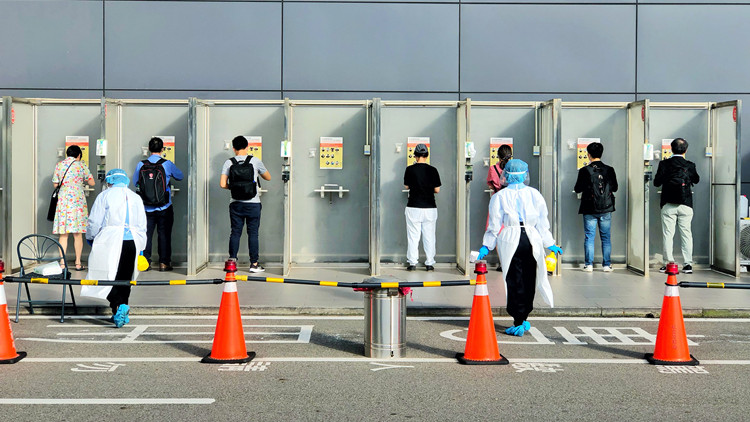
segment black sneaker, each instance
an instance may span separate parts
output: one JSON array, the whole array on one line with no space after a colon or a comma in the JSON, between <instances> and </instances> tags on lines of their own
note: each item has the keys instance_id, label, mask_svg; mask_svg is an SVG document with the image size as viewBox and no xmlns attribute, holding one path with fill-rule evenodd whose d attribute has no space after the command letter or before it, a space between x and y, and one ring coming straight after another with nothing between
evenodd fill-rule
<instances>
[{"instance_id":1,"label":"black sneaker","mask_svg":"<svg viewBox=\"0 0 750 422\"><path fill-rule=\"evenodd\" d=\"M414 271L416 270L416 266L412 265L408 265L406 268L407 271Z\"/></svg>"},{"instance_id":2,"label":"black sneaker","mask_svg":"<svg viewBox=\"0 0 750 422\"><path fill-rule=\"evenodd\" d=\"M256 264L251 264L249 268L249 272L254 273L264 272L266 270L258 263L254 263Z\"/></svg>"},{"instance_id":3,"label":"black sneaker","mask_svg":"<svg viewBox=\"0 0 750 422\"><path fill-rule=\"evenodd\" d=\"M426 265L426 271L434 271L434 266L430 265Z\"/></svg>"},{"instance_id":4,"label":"black sneaker","mask_svg":"<svg viewBox=\"0 0 750 422\"><path fill-rule=\"evenodd\" d=\"M659 270L660 273L665 273L666 271L666 266L662 266Z\"/></svg>"},{"instance_id":5,"label":"black sneaker","mask_svg":"<svg viewBox=\"0 0 750 422\"><path fill-rule=\"evenodd\" d=\"M688 264L683 267L682 272L686 274L692 274L693 272L692 266L689 264Z\"/></svg>"},{"instance_id":6,"label":"black sneaker","mask_svg":"<svg viewBox=\"0 0 750 422\"><path fill-rule=\"evenodd\" d=\"M498 266L496 269L496 271L501 272L502 272L502 267L503 266L499 265Z\"/></svg>"}]
</instances>

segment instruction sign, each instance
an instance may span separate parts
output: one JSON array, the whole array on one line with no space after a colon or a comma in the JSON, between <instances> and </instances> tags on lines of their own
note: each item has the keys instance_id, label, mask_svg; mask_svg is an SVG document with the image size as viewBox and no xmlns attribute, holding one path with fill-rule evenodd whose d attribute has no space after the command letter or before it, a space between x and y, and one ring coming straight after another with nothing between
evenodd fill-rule
<instances>
[{"instance_id":1,"label":"instruction sign","mask_svg":"<svg viewBox=\"0 0 750 422\"><path fill-rule=\"evenodd\" d=\"M588 157L587 149L586 149L589 144L595 142L600 143L600 138L577 138L577 169L580 169L590 164Z\"/></svg>"},{"instance_id":2,"label":"instruction sign","mask_svg":"<svg viewBox=\"0 0 750 422\"><path fill-rule=\"evenodd\" d=\"M86 164L87 168L89 165L89 136L66 136L65 147L66 149L71 146L75 145L81 148L82 152L82 156L81 161Z\"/></svg>"},{"instance_id":3,"label":"instruction sign","mask_svg":"<svg viewBox=\"0 0 750 422\"><path fill-rule=\"evenodd\" d=\"M426 163L430 164L430 137L407 137L407 166L414 164L416 162L416 158L414 155L414 150L418 144L426 144L428 151L428 155Z\"/></svg>"},{"instance_id":4,"label":"instruction sign","mask_svg":"<svg viewBox=\"0 0 750 422\"><path fill-rule=\"evenodd\" d=\"M162 136L158 135L154 137L162 139L164 147L163 153L161 154L162 158L175 162L175 136Z\"/></svg>"},{"instance_id":5,"label":"instruction sign","mask_svg":"<svg viewBox=\"0 0 750 422\"><path fill-rule=\"evenodd\" d=\"M662 139L661 154L661 159L664 160L671 158L673 154L671 148L671 143L674 139Z\"/></svg>"},{"instance_id":6,"label":"instruction sign","mask_svg":"<svg viewBox=\"0 0 750 422\"><path fill-rule=\"evenodd\" d=\"M499 162L499 156L498 152L499 148L503 145L509 145L512 150L513 144L513 138L495 137L490 137L490 166L493 166Z\"/></svg>"},{"instance_id":7,"label":"instruction sign","mask_svg":"<svg viewBox=\"0 0 750 422\"><path fill-rule=\"evenodd\" d=\"M343 169L343 137L320 137L319 157L320 163L320 169Z\"/></svg>"},{"instance_id":8,"label":"instruction sign","mask_svg":"<svg viewBox=\"0 0 750 422\"><path fill-rule=\"evenodd\" d=\"M244 136L248 142L249 148L249 154L257 158L262 161L262 136Z\"/></svg>"}]
</instances>

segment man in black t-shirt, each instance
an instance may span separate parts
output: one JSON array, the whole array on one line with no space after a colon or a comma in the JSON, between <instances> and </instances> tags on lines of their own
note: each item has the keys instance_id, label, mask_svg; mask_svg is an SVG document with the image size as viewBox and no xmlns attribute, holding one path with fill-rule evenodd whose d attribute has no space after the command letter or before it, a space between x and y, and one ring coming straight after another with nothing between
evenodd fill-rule
<instances>
[{"instance_id":1,"label":"man in black t-shirt","mask_svg":"<svg viewBox=\"0 0 750 422\"><path fill-rule=\"evenodd\" d=\"M404 175L404 187L409 190L408 202L405 211L407 229L408 247L407 251L408 271L414 271L418 262L418 245L421 233L423 247L426 255L425 265L427 271L434 271L435 258L435 238L436 222L438 214L434 195L439 192L441 184L439 174L436 168L426 163L429 153L425 144L418 144L415 148L414 152L416 163L406 168Z\"/></svg>"}]
</instances>

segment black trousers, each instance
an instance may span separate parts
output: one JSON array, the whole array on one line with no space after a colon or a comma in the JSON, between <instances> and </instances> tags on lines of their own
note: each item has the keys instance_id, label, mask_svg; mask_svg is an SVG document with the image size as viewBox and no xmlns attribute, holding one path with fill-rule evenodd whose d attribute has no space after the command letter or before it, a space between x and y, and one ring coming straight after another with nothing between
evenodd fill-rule
<instances>
[{"instance_id":1,"label":"black trousers","mask_svg":"<svg viewBox=\"0 0 750 422\"><path fill-rule=\"evenodd\" d=\"M506 283L508 296L507 311L514 319L514 326L520 325L526 320L533 309L533 304L536 287L537 262L533 255L533 250L527 235L525 229L521 227L521 234L518 246L515 253L512 258L506 276Z\"/></svg>"},{"instance_id":2,"label":"black trousers","mask_svg":"<svg viewBox=\"0 0 750 422\"><path fill-rule=\"evenodd\" d=\"M143 255L150 263L152 252L152 242L154 230L157 229L159 262L162 264L170 264L172 251L171 242L171 235L174 222L174 213L173 206L170 205L167 209L160 211L146 212L147 220L147 240Z\"/></svg>"},{"instance_id":3,"label":"black trousers","mask_svg":"<svg viewBox=\"0 0 750 422\"><path fill-rule=\"evenodd\" d=\"M133 274L136 256L136 248L134 240L123 240L121 253L115 280L131 280ZM114 314L121 303L127 305L131 289L130 285L126 286L113 286L107 297Z\"/></svg>"}]
</instances>

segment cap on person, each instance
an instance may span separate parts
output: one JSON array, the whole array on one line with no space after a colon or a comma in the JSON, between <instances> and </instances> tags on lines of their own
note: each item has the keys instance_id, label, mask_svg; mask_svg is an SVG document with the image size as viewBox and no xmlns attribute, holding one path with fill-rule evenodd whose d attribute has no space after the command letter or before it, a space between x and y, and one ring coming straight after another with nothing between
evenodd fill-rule
<instances>
[{"instance_id":1,"label":"cap on person","mask_svg":"<svg viewBox=\"0 0 750 422\"><path fill-rule=\"evenodd\" d=\"M426 145L422 143L419 144L415 146L414 152L415 156L418 156L427 157L429 153Z\"/></svg>"},{"instance_id":2,"label":"cap on person","mask_svg":"<svg viewBox=\"0 0 750 422\"><path fill-rule=\"evenodd\" d=\"M113 169L107 172L105 179L108 184L113 185L121 183L127 185L129 184L130 180L126 172L122 169Z\"/></svg>"}]
</instances>

